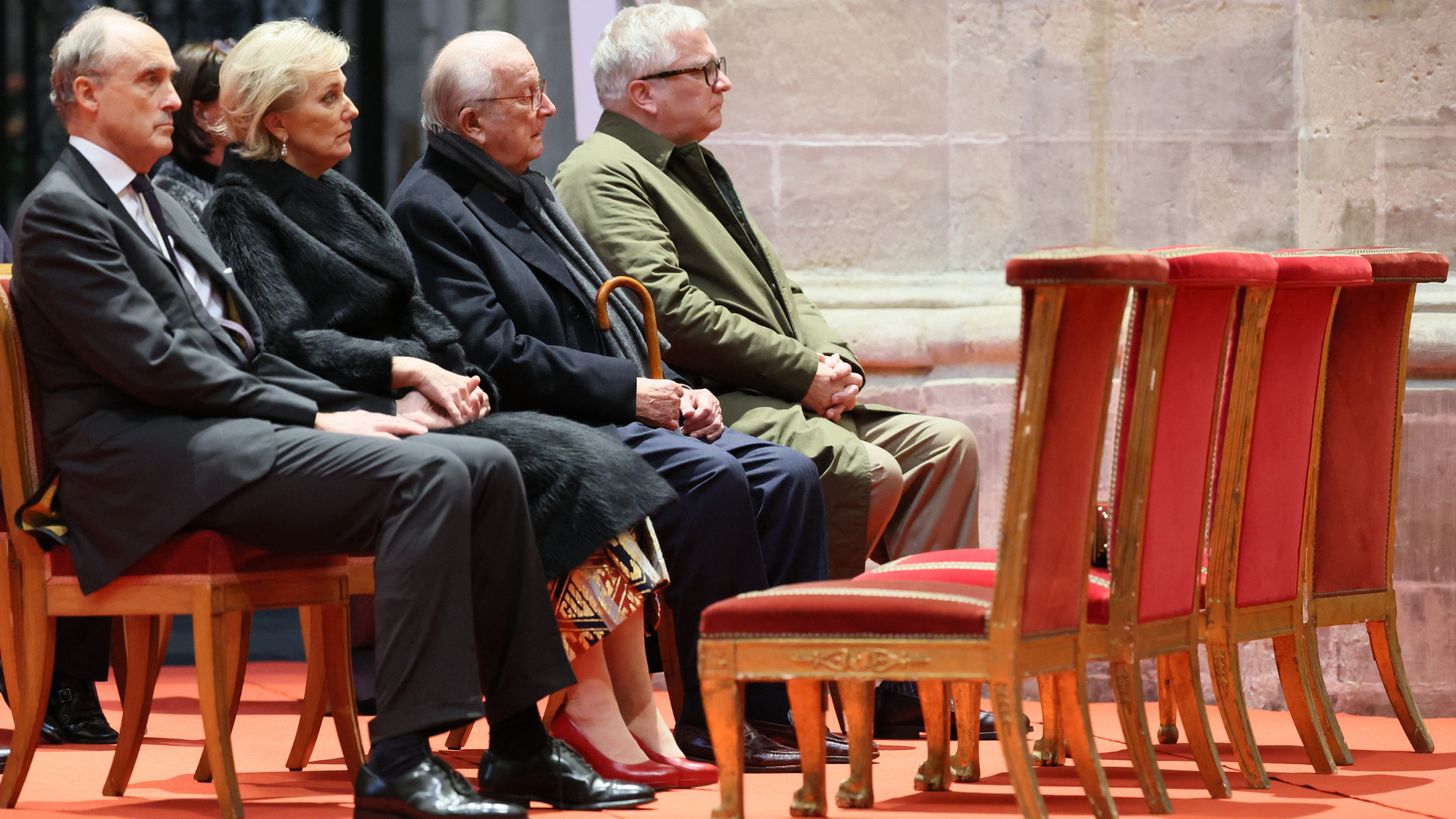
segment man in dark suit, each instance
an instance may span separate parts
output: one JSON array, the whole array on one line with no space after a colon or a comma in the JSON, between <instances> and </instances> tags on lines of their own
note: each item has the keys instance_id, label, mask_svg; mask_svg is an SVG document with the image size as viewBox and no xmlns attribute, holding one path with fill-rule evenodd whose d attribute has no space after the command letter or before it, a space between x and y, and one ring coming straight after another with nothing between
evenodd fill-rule
<instances>
[{"instance_id":1,"label":"man in dark suit","mask_svg":"<svg viewBox=\"0 0 1456 819\"><path fill-rule=\"evenodd\" d=\"M692 389L675 380L649 378L642 364L646 357L641 318L621 291L613 297L613 329L602 333L593 322L592 292L603 276L589 248L571 241L574 227L545 213L554 202L543 178L527 167L541 152L540 132L554 109L525 44L503 32L475 32L453 40L434 61L423 92L430 147L393 196L389 208L412 249L424 294L462 330L462 343L475 364L499 381L507 408L538 410L610 427L661 473L681 499L653 517L673 579L665 597L674 612L686 700L675 731L678 744L689 757L712 760L697 683L697 626L701 610L718 599L783 583L822 578L826 572L824 511L816 471L802 455L722 427L717 399L708 391ZM746 744L748 770L793 770L800 764L786 720L787 701L781 686L751 686L746 707L751 733ZM848 758L841 738L831 737L830 760ZM480 87L488 72L490 88Z\"/></svg>"},{"instance_id":2,"label":"man in dark suit","mask_svg":"<svg viewBox=\"0 0 1456 819\"><path fill-rule=\"evenodd\" d=\"M568 806L634 804L651 798L630 785L601 780L571 752L547 738L535 710L535 701L572 682L535 551L519 473L507 450L488 440L425 433L424 425L396 415L394 403L342 390L267 353L257 317L201 234L175 201L152 190L144 173L171 148L175 63L162 36L133 17L101 6L87 12L60 38L53 53L52 96L72 143L19 210L13 299L43 415L44 445L59 474L59 502L81 586L88 592L101 588L166 538L185 528L206 528L262 548L335 552L369 549L376 555L377 717L371 722L371 755L354 786L358 808L375 816L523 816L518 806L485 799L428 748L428 736L482 717L481 693L487 694L493 749L509 770L495 792L518 802L533 798Z\"/></svg>"}]
</instances>

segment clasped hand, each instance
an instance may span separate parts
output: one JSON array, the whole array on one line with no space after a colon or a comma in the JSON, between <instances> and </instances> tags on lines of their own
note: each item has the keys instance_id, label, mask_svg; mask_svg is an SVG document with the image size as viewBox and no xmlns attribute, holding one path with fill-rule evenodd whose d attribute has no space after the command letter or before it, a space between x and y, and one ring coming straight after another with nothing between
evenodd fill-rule
<instances>
[{"instance_id":1,"label":"clasped hand","mask_svg":"<svg viewBox=\"0 0 1456 819\"><path fill-rule=\"evenodd\" d=\"M857 396L864 382L863 378L836 354L826 355L819 353L818 364L814 378L801 403L822 417L836 422L845 412L854 408Z\"/></svg>"},{"instance_id":2,"label":"clasped hand","mask_svg":"<svg viewBox=\"0 0 1456 819\"><path fill-rule=\"evenodd\" d=\"M397 357L394 362L394 383L397 388L412 388L397 403L397 414L415 421L432 430L448 429L485 417L491 410L489 397L480 387L480 377L459 375L427 361L406 357Z\"/></svg>"},{"instance_id":3,"label":"clasped hand","mask_svg":"<svg viewBox=\"0 0 1456 819\"><path fill-rule=\"evenodd\" d=\"M711 391L704 389L687 389L677 382L664 379L638 378L637 382L636 401L636 418L645 425L671 430L681 430L684 434L710 442L721 436L723 429L721 405Z\"/></svg>"}]
</instances>

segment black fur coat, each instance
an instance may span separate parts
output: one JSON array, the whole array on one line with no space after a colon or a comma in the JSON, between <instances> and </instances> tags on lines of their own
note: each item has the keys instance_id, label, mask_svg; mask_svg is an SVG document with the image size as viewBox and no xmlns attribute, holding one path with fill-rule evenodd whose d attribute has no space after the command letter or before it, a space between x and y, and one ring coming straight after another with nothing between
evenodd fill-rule
<instances>
[{"instance_id":1,"label":"black fur coat","mask_svg":"<svg viewBox=\"0 0 1456 819\"><path fill-rule=\"evenodd\" d=\"M457 373L479 374L494 406L501 402L493 381L467 365L456 328L421 297L410 251L387 213L339 173L329 171L316 181L282 162L255 162L227 156L203 221L211 240L256 309L266 329L260 345L339 385L374 394L390 394L393 356L424 358ZM521 467L546 576L559 577L601 545L606 538L633 525L676 495L648 464L610 434L563 418L527 412L496 413L457 431L498 440L509 448Z\"/></svg>"}]
</instances>

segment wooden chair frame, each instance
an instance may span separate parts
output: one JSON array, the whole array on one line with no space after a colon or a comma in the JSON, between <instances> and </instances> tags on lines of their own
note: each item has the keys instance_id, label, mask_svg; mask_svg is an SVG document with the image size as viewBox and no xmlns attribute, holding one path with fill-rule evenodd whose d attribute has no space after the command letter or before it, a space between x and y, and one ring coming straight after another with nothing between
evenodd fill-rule
<instances>
[{"instance_id":1,"label":"wooden chair frame","mask_svg":"<svg viewBox=\"0 0 1456 819\"><path fill-rule=\"evenodd\" d=\"M1316 628L1337 625L1365 624L1369 637L1373 658L1394 711L1414 751L1433 754L1435 746L1421 716L1409 684L1396 629L1397 612L1394 579L1396 536L1396 519L1403 434L1403 408L1408 361L1410 327L1416 287L1412 281L1376 280L1367 290L1372 293L1395 288L1405 288L1405 303L1395 360L1389 363L1396 369L1395 391L1388 399L1394 402L1393 457L1390 464L1388 511L1384 542L1385 579L1382 588L1324 593L1315 592L1311 578L1309 619L1304 623L1302 646L1307 655L1303 661L1313 671L1313 694L1318 704L1316 711L1325 740L1337 764L1352 765L1353 757L1338 725L1321 670ZM1344 293L1332 319L1332 333L1339 333L1340 309L1365 296L1366 288ZM1346 251L1364 256L1398 250L1387 248L1371 248ZM1311 565L1320 555L1320 542L1313 540ZM1332 359L1331 366L1339 366L1340 362Z\"/></svg>"},{"instance_id":2,"label":"wooden chair frame","mask_svg":"<svg viewBox=\"0 0 1456 819\"><path fill-rule=\"evenodd\" d=\"M1160 707L1175 708L1188 729L1190 745L1206 788L1215 799L1232 795L1211 734L1202 695L1201 664L1198 655L1202 614L1196 588L1189 615L1139 623L1140 582L1151 471L1151 450L1156 429L1170 323L1179 287L1152 288L1146 292L1135 372L1125 372L1123 377L1135 379L1127 407L1127 429L1111 555L1111 589L1108 624L1087 623L1085 638L1089 660L1107 661L1119 718L1138 782L1151 812L1168 814L1172 809L1151 739L1142 690L1141 659L1155 658L1167 671L1159 696ZM1225 322L1223 349L1234 344L1234 359L1246 369L1261 354L1263 326L1268 314L1270 288L1228 287L1232 293ZM1208 443L1199 552L1206 550L1207 522L1211 513L1212 486L1217 469L1217 405ZM1053 719L1044 720L1044 736L1038 744L1039 761L1045 765L1060 764L1063 735L1053 707ZM1216 383L1225 384L1227 357L1221 357Z\"/></svg>"},{"instance_id":3,"label":"wooden chair frame","mask_svg":"<svg viewBox=\"0 0 1456 819\"><path fill-rule=\"evenodd\" d=\"M1256 788L1269 788L1269 780L1252 733L1241 677L1238 647L1239 643L1272 637L1284 698L1315 772L1333 773L1336 766L1319 725L1313 687L1319 669L1310 667L1307 642L1311 633L1304 625L1310 604L1311 548L1318 477L1316 468L1307 470L1296 594L1292 600L1244 607L1236 602L1241 525L1263 354L1242 356L1234 363L1222 443L1222 462L1215 491L1215 513L1211 524L1204 629L1214 691L1225 728L1247 784ZM1317 465L1330 325L1341 290L1335 286L1324 327L1309 458ZM1277 285L1269 306L1272 312L1279 293Z\"/></svg>"},{"instance_id":4,"label":"wooden chair frame","mask_svg":"<svg viewBox=\"0 0 1456 819\"><path fill-rule=\"evenodd\" d=\"M162 615L192 614L207 768L220 774L213 778L221 815L230 819L244 815L231 750L230 727L240 693L241 657L227 642L228 633L238 634L249 611L311 604L324 606L328 640L348 648L346 569L342 563L321 568L196 575L127 575L90 594L83 594L75 577L51 574L49 558L31 534L13 529L4 543L5 582L0 583L0 610L9 615L11 628L0 628L7 638L0 640L15 720L11 755L0 784L0 807L14 807L30 769L51 684L55 646L56 616L119 616L125 619L127 678L119 740L103 793L122 796L128 783L147 722L162 654ZM0 474L7 520L39 489L38 444L34 439L26 368L7 293L0 289L0 400L7 410L0 414ZM339 722L346 759L362 764L362 746L356 718ZM351 684L347 649L335 669ZM352 696L346 710L352 714Z\"/></svg>"},{"instance_id":5,"label":"wooden chair frame","mask_svg":"<svg viewBox=\"0 0 1456 819\"><path fill-rule=\"evenodd\" d=\"M917 680L926 724L929 756L915 777L916 790L945 790L952 778L946 685L959 695L958 720L963 751L957 754L958 779L978 776L978 732L973 723L981 684L989 685L996 726L1021 812L1029 817L1046 815L1021 717L1021 685L1026 677L1043 676L1054 686L1079 776L1096 816L1116 816L1092 735L1086 697L1085 584L1079 584L1081 627L1071 631L1023 636L1021 621L1032 508L1058 333L1069 287L1059 282L1030 288L1024 294L1024 366L1019 385L997 579L984 635L887 641L861 637L817 637L703 638L700 644L700 674L710 730L720 773L721 804L712 814L719 819L743 817L742 684L747 681L787 681L805 780L790 809L795 816L824 816L826 811L824 756L823 681L838 681L847 712L850 746L850 775L835 795L839 807L873 806L871 751L874 682L882 680ZM1094 513L1095 480L1085 504L1083 540L1090 560ZM1113 360L1109 357L1100 395L1086 398L1101 401L1099 431L1105 427ZM1102 282L1088 287L1127 287Z\"/></svg>"}]
</instances>

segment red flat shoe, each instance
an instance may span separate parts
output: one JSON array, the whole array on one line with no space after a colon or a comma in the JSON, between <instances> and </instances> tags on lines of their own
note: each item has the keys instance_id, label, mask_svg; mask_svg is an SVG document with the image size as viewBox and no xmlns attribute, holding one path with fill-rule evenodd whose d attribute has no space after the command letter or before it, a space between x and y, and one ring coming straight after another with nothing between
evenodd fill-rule
<instances>
[{"instance_id":1,"label":"red flat shoe","mask_svg":"<svg viewBox=\"0 0 1456 819\"><path fill-rule=\"evenodd\" d=\"M674 768L679 774L678 788L689 788L718 783L718 769L716 765L682 758L668 757L653 750L634 735L639 745L651 761Z\"/></svg>"},{"instance_id":2,"label":"red flat shoe","mask_svg":"<svg viewBox=\"0 0 1456 819\"><path fill-rule=\"evenodd\" d=\"M680 776L678 768L650 760L639 763L623 763L612 759L595 747L589 739L562 709L553 721L549 729L551 735L565 742L582 756L598 774L607 779L623 780L646 785L661 790L679 787Z\"/></svg>"}]
</instances>

